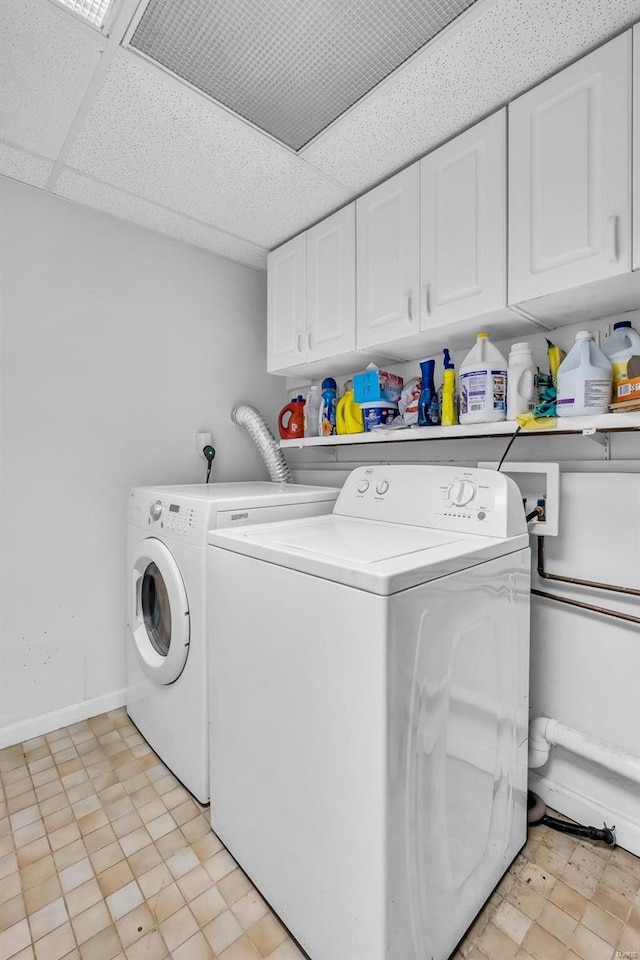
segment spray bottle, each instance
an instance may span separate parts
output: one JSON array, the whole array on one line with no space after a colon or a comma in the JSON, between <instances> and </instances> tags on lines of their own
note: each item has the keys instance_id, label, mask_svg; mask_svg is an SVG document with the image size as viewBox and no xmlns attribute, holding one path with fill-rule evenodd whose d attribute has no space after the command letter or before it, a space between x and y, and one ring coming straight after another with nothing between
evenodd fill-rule
<instances>
[{"instance_id":1,"label":"spray bottle","mask_svg":"<svg viewBox=\"0 0 640 960\"><path fill-rule=\"evenodd\" d=\"M435 387L434 376L435 360L431 359L420 362L422 385L418 406L418 422L419 426L433 426L438 425L440 421L438 401L438 396Z\"/></svg>"}]
</instances>

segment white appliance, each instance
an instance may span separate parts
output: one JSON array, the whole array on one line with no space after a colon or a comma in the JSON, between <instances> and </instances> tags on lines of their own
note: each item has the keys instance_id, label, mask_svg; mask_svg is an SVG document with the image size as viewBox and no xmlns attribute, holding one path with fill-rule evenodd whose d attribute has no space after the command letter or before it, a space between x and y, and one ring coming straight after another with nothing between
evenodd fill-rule
<instances>
[{"instance_id":1,"label":"white appliance","mask_svg":"<svg viewBox=\"0 0 640 960\"><path fill-rule=\"evenodd\" d=\"M530 552L520 491L512 480L493 471L440 466L388 465L356 468L347 479L330 516L209 533L209 587L210 593L212 826L313 960L446 960L526 839Z\"/></svg>"},{"instance_id":2,"label":"white appliance","mask_svg":"<svg viewBox=\"0 0 640 960\"><path fill-rule=\"evenodd\" d=\"M279 519L315 516L330 511L339 492L335 488L263 482L133 488L128 505L127 548L128 595L127 610L127 712L150 745L185 786L204 804L209 800L206 609L206 539L209 528L234 527ZM255 585L245 583L246 597L250 598Z\"/></svg>"}]
</instances>

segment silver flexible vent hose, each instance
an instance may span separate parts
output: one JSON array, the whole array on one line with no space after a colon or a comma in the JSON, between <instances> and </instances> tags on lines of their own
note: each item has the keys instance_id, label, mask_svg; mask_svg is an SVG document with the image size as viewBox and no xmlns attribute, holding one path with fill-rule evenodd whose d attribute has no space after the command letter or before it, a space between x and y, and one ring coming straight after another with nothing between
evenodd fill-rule
<instances>
[{"instance_id":1,"label":"silver flexible vent hose","mask_svg":"<svg viewBox=\"0 0 640 960\"><path fill-rule=\"evenodd\" d=\"M246 428L264 461L272 481L290 483L291 479L289 468L283 455L273 435L259 411L250 405L242 404L232 409L231 420L237 424Z\"/></svg>"}]
</instances>

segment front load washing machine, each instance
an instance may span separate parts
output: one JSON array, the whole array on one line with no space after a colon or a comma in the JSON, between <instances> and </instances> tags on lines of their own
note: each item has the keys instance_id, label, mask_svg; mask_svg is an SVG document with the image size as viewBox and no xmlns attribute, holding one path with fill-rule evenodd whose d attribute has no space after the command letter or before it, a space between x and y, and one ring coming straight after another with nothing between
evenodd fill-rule
<instances>
[{"instance_id":1,"label":"front load washing machine","mask_svg":"<svg viewBox=\"0 0 640 960\"><path fill-rule=\"evenodd\" d=\"M129 497L127 535L127 712L149 744L180 781L204 804L209 800L206 610L206 533L213 528L230 528L280 519L310 517L330 512L339 490L333 488L266 482L240 482L166 487L133 488ZM246 598L250 600L258 585L253 580L243 583Z\"/></svg>"},{"instance_id":2,"label":"front load washing machine","mask_svg":"<svg viewBox=\"0 0 640 960\"><path fill-rule=\"evenodd\" d=\"M447 466L383 465L357 468L346 481L331 515L209 534L211 690L212 827L313 960L446 960L526 839L530 549L521 496L514 482L500 473ZM247 605L241 584L248 579L260 584ZM286 606L269 602L272 595L286 596Z\"/></svg>"}]
</instances>

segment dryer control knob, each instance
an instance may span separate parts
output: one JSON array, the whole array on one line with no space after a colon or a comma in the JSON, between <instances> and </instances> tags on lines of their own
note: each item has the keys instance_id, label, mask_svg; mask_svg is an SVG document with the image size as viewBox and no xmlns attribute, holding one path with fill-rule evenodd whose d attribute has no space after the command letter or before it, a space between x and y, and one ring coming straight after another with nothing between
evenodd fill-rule
<instances>
[{"instance_id":1,"label":"dryer control knob","mask_svg":"<svg viewBox=\"0 0 640 960\"><path fill-rule=\"evenodd\" d=\"M161 500L157 500L150 505L149 511L150 515L153 520L158 520L162 514L163 506Z\"/></svg>"},{"instance_id":2,"label":"dryer control knob","mask_svg":"<svg viewBox=\"0 0 640 960\"><path fill-rule=\"evenodd\" d=\"M463 480L453 484L449 492L449 498L452 503L457 506L462 506L470 502L475 495L476 491L475 486L472 482Z\"/></svg>"},{"instance_id":3,"label":"dryer control knob","mask_svg":"<svg viewBox=\"0 0 640 960\"><path fill-rule=\"evenodd\" d=\"M364 480L359 484L357 488L357 492L362 493L366 493L369 488L370 484L368 480Z\"/></svg>"},{"instance_id":4,"label":"dryer control knob","mask_svg":"<svg viewBox=\"0 0 640 960\"><path fill-rule=\"evenodd\" d=\"M389 489L389 481L383 480L377 484L376 488L376 492L380 495L384 495Z\"/></svg>"}]
</instances>

